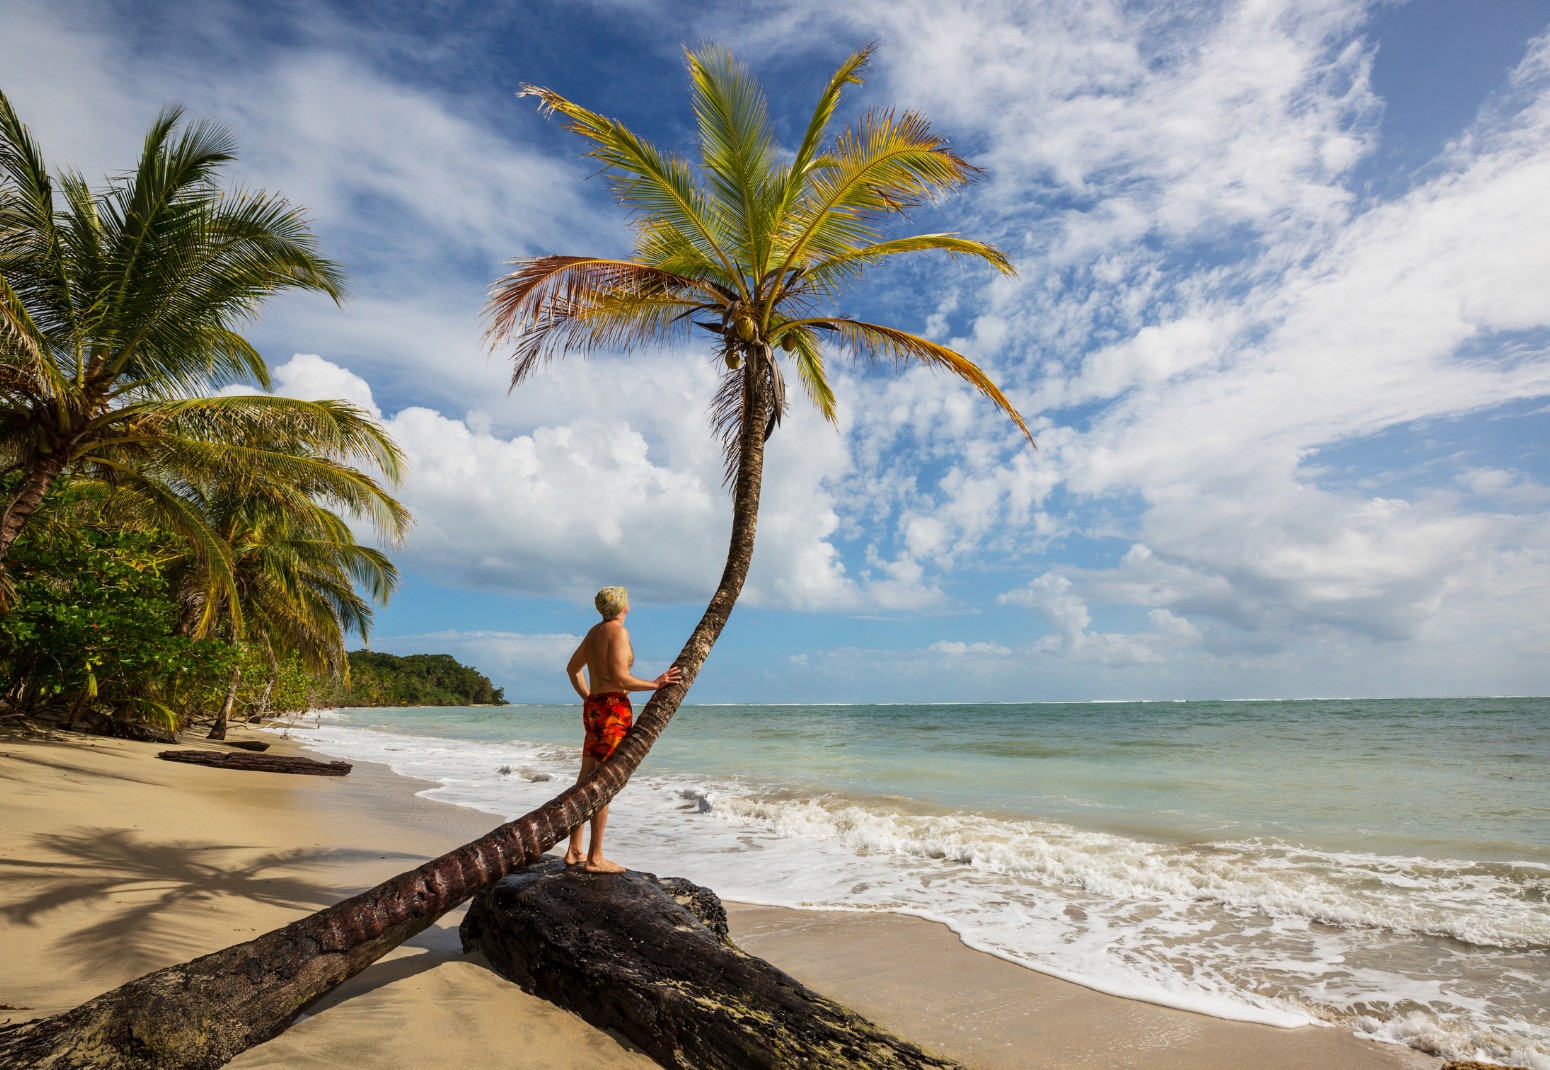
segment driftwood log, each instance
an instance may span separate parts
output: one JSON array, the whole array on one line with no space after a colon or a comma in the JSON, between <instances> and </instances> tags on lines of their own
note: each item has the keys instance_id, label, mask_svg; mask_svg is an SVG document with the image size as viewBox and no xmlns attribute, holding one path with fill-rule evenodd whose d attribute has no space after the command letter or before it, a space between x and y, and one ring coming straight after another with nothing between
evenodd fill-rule
<instances>
[{"instance_id":1,"label":"driftwood log","mask_svg":"<svg viewBox=\"0 0 1550 1070\"><path fill-rule=\"evenodd\" d=\"M282 773L328 776L345 776L352 770L352 764L340 761L320 762L306 757L205 750L162 751L156 756L164 760L223 768Z\"/></svg>"},{"instance_id":2,"label":"driftwood log","mask_svg":"<svg viewBox=\"0 0 1550 1070\"><path fill-rule=\"evenodd\" d=\"M569 1009L597 1027L617 1031L665 1067L701 1070L873 1070L951 1068L959 1065L928 1054L804 986L769 963L741 951L728 937L725 911L714 893L684 880L634 872L617 875L588 874L553 859L508 876L475 897L460 930L465 952L479 950L498 972L527 991Z\"/></svg>"},{"instance_id":3,"label":"driftwood log","mask_svg":"<svg viewBox=\"0 0 1550 1070\"><path fill-rule=\"evenodd\" d=\"M227 740L223 742L227 746L253 752L266 752L270 747L271 743L255 740Z\"/></svg>"}]
</instances>

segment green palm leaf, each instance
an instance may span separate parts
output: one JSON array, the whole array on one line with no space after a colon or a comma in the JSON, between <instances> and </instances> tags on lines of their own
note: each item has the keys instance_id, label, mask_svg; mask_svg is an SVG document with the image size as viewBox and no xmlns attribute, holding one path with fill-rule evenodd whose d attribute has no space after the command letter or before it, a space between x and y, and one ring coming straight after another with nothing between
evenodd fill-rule
<instances>
[{"instance_id":1,"label":"green palm leaf","mask_svg":"<svg viewBox=\"0 0 1550 1070\"><path fill-rule=\"evenodd\" d=\"M889 359L902 363L916 362L948 371L968 383L992 401L1014 422L1031 444L1035 441L1021 415L991 379L975 364L953 350L924 338L898 329L842 317L808 320L805 325L833 330L847 349L863 360Z\"/></svg>"},{"instance_id":2,"label":"green palm leaf","mask_svg":"<svg viewBox=\"0 0 1550 1070\"><path fill-rule=\"evenodd\" d=\"M120 483L136 464L170 464L177 451L152 449L155 435L197 439L168 408L158 415L146 406L179 399L189 415L201 407L233 407L230 400L203 396L233 382L269 383L267 365L238 329L253 320L265 300L286 289L308 289L342 299L342 272L320 254L303 212L273 194L221 188L218 173L234 156L231 134L212 122L185 123L179 108L166 108L150 127L136 168L95 194L75 171L51 178L38 146L6 98L0 93L0 449L4 465L23 470L21 485L0 511L0 562L53 483L81 464L103 465ZM326 460L361 459L395 479L400 459L385 437L343 417L332 420L335 444L293 426ZM169 487L166 475L146 471L145 476ZM378 510L378 520L393 522L389 511Z\"/></svg>"},{"instance_id":3,"label":"green palm leaf","mask_svg":"<svg viewBox=\"0 0 1550 1070\"><path fill-rule=\"evenodd\" d=\"M748 270L752 280L760 279L768 269L772 234L783 188L773 171L774 137L764 93L747 68L723 48L712 47L686 52L691 81L691 100L699 125L702 168L717 206L716 217L731 224L735 234L727 249L736 264Z\"/></svg>"}]
</instances>

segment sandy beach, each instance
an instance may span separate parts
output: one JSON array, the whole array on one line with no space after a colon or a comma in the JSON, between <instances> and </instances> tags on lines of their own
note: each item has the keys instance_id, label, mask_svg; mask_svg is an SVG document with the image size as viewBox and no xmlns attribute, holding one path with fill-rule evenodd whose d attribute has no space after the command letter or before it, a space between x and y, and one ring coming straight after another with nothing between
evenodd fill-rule
<instances>
[{"instance_id":1,"label":"sandy beach","mask_svg":"<svg viewBox=\"0 0 1550 1070\"><path fill-rule=\"evenodd\" d=\"M494 819L479 812L417 798L421 784L364 762L346 779L285 776L193 767L154 760L160 746L72 735L54 740L0 738L0 907L6 953L0 961L0 1016L14 1021L61 1011L132 977L248 938L344 897L486 831ZM729 904L733 939L823 992L924 1046L984 1070L1045 1066L1072 1068L1258 1067L1267 1070L1421 1070L1441 1063L1411 1050L1363 1041L1338 1028L1283 1029L1229 1022L1096 993L968 949L944 926L892 914L815 912ZM647 1067L657 1065L622 1041L516 988L458 949L459 911L316 1003L286 1034L235 1059L232 1067L418 1066ZM302 732L276 746L299 752ZM675 875L695 879L692 858ZM620 842L615 856L628 863L628 843Z\"/></svg>"}]
</instances>

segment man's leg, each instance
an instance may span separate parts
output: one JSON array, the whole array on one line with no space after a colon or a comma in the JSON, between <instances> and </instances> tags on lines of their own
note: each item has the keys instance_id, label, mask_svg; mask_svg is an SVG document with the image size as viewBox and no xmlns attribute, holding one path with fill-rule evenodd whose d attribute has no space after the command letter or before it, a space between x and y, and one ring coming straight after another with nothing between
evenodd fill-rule
<instances>
[{"instance_id":1,"label":"man's leg","mask_svg":"<svg viewBox=\"0 0 1550 1070\"><path fill-rule=\"evenodd\" d=\"M585 860L586 856L583 850L583 826L579 825L572 832L564 860L567 865L575 865L580 864ZM580 772L578 776L577 783L586 778L598 764L597 760L589 756L583 756ZM594 842L599 835L595 830L597 818L593 817L594 831Z\"/></svg>"},{"instance_id":2,"label":"man's leg","mask_svg":"<svg viewBox=\"0 0 1550 1070\"><path fill-rule=\"evenodd\" d=\"M591 837L584 867L588 872L611 873L621 873L626 871L626 867L606 859L602 852L602 843L607 821L609 807L605 805L591 818Z\"/></svg>"}]
</instances>

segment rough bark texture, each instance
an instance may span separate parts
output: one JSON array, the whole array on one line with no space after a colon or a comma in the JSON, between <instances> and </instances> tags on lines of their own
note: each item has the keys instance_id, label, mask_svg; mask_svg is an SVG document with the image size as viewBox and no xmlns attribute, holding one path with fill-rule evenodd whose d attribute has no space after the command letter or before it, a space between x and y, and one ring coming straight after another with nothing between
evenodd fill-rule
<instances>
[{"instance_id":1,"label":"rough bark texture","mask_svg":"<svg viewBox=\"0 0 1550 1070\"><path fill-rule=\"evenodd\" d=\"M338 777L347 775L353 767L350 763L340 761L322 762L299 756L257 754L244 751L236 752L197 750L162 751L156 756L163 760L223 768L277 773L300 774Z\"/></svg>"},{"instance_id":2,"label":"rough bark texture","mask_svg":"<svg viewBox=\"0 0 1550 1070\"><path fill-rule=\"evenodd\" d=\"M825 1070L950 1068L959 1065L928 1054L804 986L765 961L742 952L728 937L724 910L712 892L681 879L660 880L649 874L596 875L551 860L513 874L476 896L461 927L464 951L480 951L499 973L528 991L572 1011L599 1028L616 1030L665 1067L687 1070Z\"/></svg>"},{"instance_id":3,"label":"rough bark texture","mask_svg":"<svg viewBox=\"0 0 1550 1070\"><path fill-rule=\"evenodd\" d=\"M509 872L533 862L611 800L626 783L675 712L726 623L745 580L753 553L769 400L759 390L748 391L741 439L728 558L720 583L676 661L683 682L655 692L626 738L593 774L534 811L436 859L333 906L252 940L134 980L64 1014L0 1029L0 1066L129 1070L209 1070L283 1031L308 1002L332 989Z\"/></svg>"},{"instance_id":4,"label":"rough bark texture","mask_svg":"<svg viewBox=\"0 0 1550 1070\"><path fill-rule=\"evenodd\" d=\"M241 670L239 665L234 671L224 702L210 731L206 737L211 740L224 741L226 737L230 718L234 705L241 678Z\"/></svg>"},{"instance_id":5,"label":"rough bark texture","mask_svg":"<svg viewBox=\"0 0 1550 1070\"><path fill-rule=\"evenodd\" d=\"M257 752L265 752L271 747L270 743L254 740L228 740L224 742L228 746L248 751Z\"/></svg>"},{"instance_id":6,"label":"rough bark texture","mask_svg":"<svg viewBox=\"0 0 1550 1070\"><path fill-rule=\"evenodd\" d=\"M64 449L43 455L27 474L15 496L0 515L0 561L4 560L11 546L47 493L64 470L66 455Z\"/></svg>"}]
</instances>

